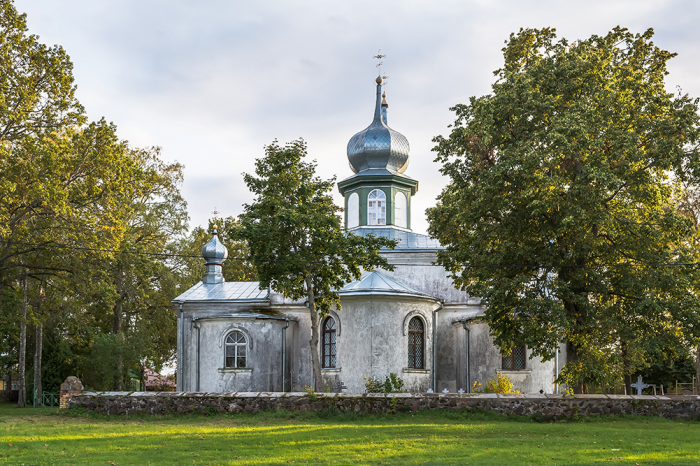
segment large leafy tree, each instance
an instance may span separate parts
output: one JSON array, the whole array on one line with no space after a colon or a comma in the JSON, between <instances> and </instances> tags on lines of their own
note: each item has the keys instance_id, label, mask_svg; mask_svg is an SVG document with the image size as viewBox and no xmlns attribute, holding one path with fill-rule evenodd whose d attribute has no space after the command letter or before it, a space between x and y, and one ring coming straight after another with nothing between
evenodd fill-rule
<instances>
[{"instance_id":1,"label":"large leafy tree","mask_svg":"<svg viewBox=\"0 0 700 466\"><path fill-rule=\"evenodd\" d=\"M319 319L333 307L340 308L338 291L347 283L360 277L362 269L371 270L378 266L389 269L386 259L377 254L382 247L394 247L395 243L385 238L371 236L363 237L346 232L341 228L340 209L334 204L330 194L336 179L324 180L315 175L316 164L303 161L307 153L306 144L302 139L280 146L275 142L265 148L265 157L256 160L255 176L245 173L244 180L248 187L256 196L254 203L244 205L244 213L239 216L240 226L231 230L230 235L233 239L245 240L249 248L249 258L256 268L261 287L269 287L291 299L306 299L310 310L311 330L310 346L316 388L323 387L319 354Z\"/></svg>"},{"instance_id":2,"label":"large leafy tree","mask_svg":"<svg viewBox=\"0 0 700 466\"><path fill-rule=\"evenodd\" d=\"M447 246L438 259L453 275L456 285L487 303L486 319L497 343L507 355L514 344L527 344L536 355L551 359L560 341L566 341L568 362L560 378L580 393L589 383L605 384L618 366L625 375L644 365L650 354L666 343L650 339L695 340L700 336L700 316L697 312L697 267L680 264L695 262L691 221L676 208L681 183L697 184L700 174L698 101L682 94L673 95L665 90L666 62L675 55L660 49L652 43L653 30L635 35L619 27L607 34L572 43L556 39L554 29L524 30L511 36L504 49L504 64L490 93L453 108L457 118L449 136L434 138L442 172L451 180L428 213L431 233Z\"/></svg>"}]
</instances>

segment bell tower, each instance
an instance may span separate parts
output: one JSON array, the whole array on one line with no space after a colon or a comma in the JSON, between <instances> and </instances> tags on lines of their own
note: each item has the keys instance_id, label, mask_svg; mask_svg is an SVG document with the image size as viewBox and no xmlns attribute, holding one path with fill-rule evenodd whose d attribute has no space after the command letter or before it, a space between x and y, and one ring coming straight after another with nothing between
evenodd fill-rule
<instances>
[{"instance_id":1,"label":"bell tower","mask_svg":"<svg viewBox=\"0 0 700 466\"><path fill-rule=\"evenodd\" d=\"M389 127L387 123L388 109L386 94L382 92L384 80L380 75L376 80L376 101L373 121L368 127L354 135L350 140L347 147L348 161L354 175L338 183L339 192L345 197L345 225L348 230L360 228L391 227L411 230L411 197L417 192L418 182L403 174L408 166L410 146L405 136Z\"/></svg>"}]
</instances>

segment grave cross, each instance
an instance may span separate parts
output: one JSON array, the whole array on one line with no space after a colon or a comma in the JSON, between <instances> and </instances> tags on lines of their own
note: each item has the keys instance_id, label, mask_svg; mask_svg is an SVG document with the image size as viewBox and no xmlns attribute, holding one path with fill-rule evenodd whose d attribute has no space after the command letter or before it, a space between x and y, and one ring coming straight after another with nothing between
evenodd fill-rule
<instances>
[{"instance_id":1,"label":"grave cross","mask_svg":"<svg viewBox=\"0 0 700 466\"><path fill-rule=\"evenodd\" d=\"M334 388L337 394L338 393L342 393L342 390L349 388L343 384L345 383L339 380L338 381Z\"/></svg>"},{"instance_id":2,"label":"grave cross","mask_svg":"<svg viewBox=\"0 0 700 466\"><path fill-rule=\"evenodd\" d=\"M636 383L630 385L637 390L637 395L642 395L642 390L651 386L651 385L644 383L643 383L641 374L639 375Z\"/></svg>"}]
</instances>

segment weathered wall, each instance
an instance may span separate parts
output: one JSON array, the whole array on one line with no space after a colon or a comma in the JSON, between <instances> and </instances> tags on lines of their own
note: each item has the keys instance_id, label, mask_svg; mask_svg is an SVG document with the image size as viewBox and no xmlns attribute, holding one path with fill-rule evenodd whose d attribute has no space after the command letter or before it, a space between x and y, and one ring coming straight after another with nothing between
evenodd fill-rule
<instances>
[{"instance_id":1,"label":"weathered wall","mask_svg":"<svg viewBox=\"0 0 700 466\"><path fill-rule=\"evenodd\" d=\"M510 415L536 415L557 419L574 416L612 414L647 415L686 419L700 417L700 396L637 396L615 395L586 395L564 396L560 395L428 394L315 394L311 396L301 393L213 393L134 392L109 392L97 393L86 392L68 397L67 404L71 409L77 407L103 414L126 414L145 413L149 414L227 412L235 413L246 412L254 413L265 410L318 411L329 408L336 409L341 412L376 413L410 412L438 409L467 409L500 413Z\"/></svg>"},{"instance_id":2,"label":"weathered wall","mask_svg":"<svg viewBox=\"0 0 700 466\"><path fill-rule=\"evenodd\" d=\"M192 317L197 317L196 323L199 327L199 391L220 392L258 390L262 388L271 391L281 391L283 373L288 373L291 360L287 357L287 371L282 370L282 330L286 323L282 320L261 320L253 318L215 318L214 316L234 310L217 303L185 307L184 350L180 356L180 361L184 362L178 375L182 377L182 389L186 391L197 391L197 329L192 321ZM224 340L226 335L233 330L237 330L245 334L248 342L246 369L224 369ZM294 331L298 323L290 320L290 327L287 331L287 353L291 352ZM239 305L235 310L242 310Z\"/></svg>"},{"instance_id":3,"label":"weathered wall","mask_svg":"<svg viewBox=\"0 0 700 466\"><path fill-rule=\"evenodd\" d=\"M425 391L432 386L431 370L432 358L432 311L438 306L434 300L399 296L364 295L355 297L342 297L342 310L336 314L340 322L341 332L337 339L337 370L323 370L326 382L330 388L339 380L345 384L350 392L364 392L363 376L376 376L382 379L390 373L395 373L404 380L406 389L412 391ZM408 320L415 316L419 317L424 322L424 369L408 369L408 339L407 332Z\"/></svg>"}]
</instances>

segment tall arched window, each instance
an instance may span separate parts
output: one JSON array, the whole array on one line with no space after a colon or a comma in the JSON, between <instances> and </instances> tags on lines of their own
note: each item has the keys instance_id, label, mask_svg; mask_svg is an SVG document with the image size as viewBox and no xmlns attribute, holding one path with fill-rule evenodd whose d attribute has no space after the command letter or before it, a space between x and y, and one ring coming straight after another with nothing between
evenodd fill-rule
<instances>
[{"instance_id":1,"label":"tall arched window","mask_svg":"<svg viewBox=\"0 0 700 466\"><path fill-rule=\"evenodd\" d=\"M382 190L376 189L369 193L368 200L368 225L386 225L386 195Z\"/></svg>"},{"instance_id":2,"label":"tall arched window","mask_svg":"<svg viewBox=\"0 0 700 466\"><path fill-rule=\"evenodd\" d=\"M357 193L352 193L348 199L347 222L347 229L353 228L359 226L359 197Z\"/></svg>"},{"instance_id":3,"label":"tall arched window","mask_svg":"<svg viewBox=\"0 0 700 466\"><path fill-rule=\"evenodd\" d=\"M408 368L424 369L424 326L422 321L419 317L414 317L409 321L408 342Z\"/></svg>"},{"instance_id":4,"label":"tall arched window","mask_svg":"<svg viewBox=\"0 0 700 466\"><path fill-rule=\"evenodd\" d=\"M244 334L238 331L234 331L227 335L225 342L225 368L246 368L247 340Z\"/></svg>"},{"instance_id":5,"label":"tall arched window","mask_svg":"<svg viewBox=\"0 0 700 466\"><path fill-rule=\"evenodd\" d=\"M322 348L322 368L336 368L336 353L337 349L336 344L336 327L335 320L331 317L327 317L324 321L322 335L322 339L323 343Z\"/></svg>"},{"instance_id":6,"label":"tall arched window","mask_svg":"<svg viewBox=\"0 0 700 466\"><path fill-rule=\"evenodd\" d=\"M394 209L395 215L395 225L400 227L407 228L407 199L405 194L401 192L398 192L395 197L395 205Z\"/></svg>"}]
</instances>

